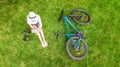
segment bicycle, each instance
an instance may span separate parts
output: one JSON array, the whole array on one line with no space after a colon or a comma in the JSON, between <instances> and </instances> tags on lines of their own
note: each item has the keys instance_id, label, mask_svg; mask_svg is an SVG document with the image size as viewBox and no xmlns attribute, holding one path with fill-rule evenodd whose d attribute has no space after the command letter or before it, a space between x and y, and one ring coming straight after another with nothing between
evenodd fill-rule
<instances>
[{"instance_id":1,"label":"bicycle","mask_svg":"<svg viewBox=\"0 0 120 67\"><path fill-rule=\"evenodd\" d=\"M86 56L88 53L88 48L87 44L84 40L83 37L84 39L84 33L83 32L78 30L70 21L70 18L76 22L83 25L88 24L90 20L90 15L88 13L81 9L74 9L71 14L72 15L67 16L63 16L65 17L63 18L66 25L67 33L64 34L60 34L58 30L56 38L57 37L63 35L65 35L67 38L68 39L66 43L66 50L69 56L74 59L77 60L81 60L86 57ZM75 15L75 12L81 12L86 14L87 15L87 19L88 20L84 21L84 24L82 18L82 14ZM61 14L58 20L59 23L63 15L64 11L64 9L62 9ZM75 32L76 33L71 33L70 28L69 26L73 27L72 28Z\"/></svg>"}]
</instances>

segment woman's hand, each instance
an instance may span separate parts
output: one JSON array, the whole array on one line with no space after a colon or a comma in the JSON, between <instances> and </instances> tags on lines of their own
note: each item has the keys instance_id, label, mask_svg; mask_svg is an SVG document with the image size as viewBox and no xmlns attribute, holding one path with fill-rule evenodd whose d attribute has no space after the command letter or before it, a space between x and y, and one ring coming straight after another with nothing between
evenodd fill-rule
<instances>
[{"instance_id":1,"label":"woman's hand","mask_svg":"<svg viewBox=\"0 0 120 67\"><path fill-rule=\"evenodd\" d=\"M32 29L36 29L39 28L35 25L30 25L30 28Z\"/></svg>"}]
</instances>

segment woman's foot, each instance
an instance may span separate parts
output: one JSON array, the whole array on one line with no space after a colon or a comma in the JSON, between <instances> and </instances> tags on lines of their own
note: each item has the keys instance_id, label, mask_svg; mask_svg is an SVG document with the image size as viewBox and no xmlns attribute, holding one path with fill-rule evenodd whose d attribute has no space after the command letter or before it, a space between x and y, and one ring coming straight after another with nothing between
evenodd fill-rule
<instances>
[{"instance_id":1,"label":"woman's foot","mask_svg":"<svg viewBox=\"0 0 120 67\"><path fill-rule=\"evenodd\" d=\"M48 45L46 41L43 45L42 43L42 47L47 47Z\"/></svg>"}]
</instances>

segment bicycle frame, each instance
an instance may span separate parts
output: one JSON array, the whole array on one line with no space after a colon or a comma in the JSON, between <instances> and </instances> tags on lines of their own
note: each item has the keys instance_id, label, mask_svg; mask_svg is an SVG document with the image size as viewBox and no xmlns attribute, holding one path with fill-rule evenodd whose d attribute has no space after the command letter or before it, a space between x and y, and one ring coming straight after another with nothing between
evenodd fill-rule
<instances>
[{"instance_id":1,"label":"bicycle frame","mask_svg":"<svg viewBox=\"0 0 120 67\"><path fill-rule=\"evenodd\" d=\"M77 34L70 34L70 30L69 25L76 31L74 32L79 32L77 28L70 22L68 18L70 17L66 16L65 15L64 19L66 26L67 31L66 35L69 39L71 36L77 36Z\"/></svg>"},{"instance_id":2,"label":"bicycle frame","mask_svg":"<svg viewBox=\"0 0 120 67\"><path fill-rule=\"evenodd\" d=\"M65 34L67 37L68 38L75 36L78 36L78 34L71 34L70 31L69 25L73 28L76 33L80 31L70 22L68 18L70 17L66 16L65 15L64 20L66 25L67 33ZM74 40L70 40L73 42L71 43L76 45L74 46L80 46L80 43L81 37L79 37L76 44L72 41Z\"/></svg>"}]
</instances>

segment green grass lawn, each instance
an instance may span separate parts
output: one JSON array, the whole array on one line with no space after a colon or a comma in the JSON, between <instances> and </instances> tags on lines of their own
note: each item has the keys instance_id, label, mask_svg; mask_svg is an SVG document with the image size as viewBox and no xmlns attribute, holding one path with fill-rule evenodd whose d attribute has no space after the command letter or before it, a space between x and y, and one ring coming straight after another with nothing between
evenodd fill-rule
<instances>
[{"instance_id":1,"label":"green grass lawn","mask_svg":"<svg viewBox=\"0 0 120 67\"><path fill-rule=\"evenodd\" d=\"M120 67L120 16L120 1L118 0L38 0L40 1L34 0L1 0L0 3L0 67ZM57 30L61 30L59 31L63 33L66 31L65 26L63 22L59 23L57 22L60 14L60 12L63 7L65 8L65 15L69 15L70 11L75 8L82 8L91 14L91 22L90 24L86 26L82 26L77 24L75 24L77 28L83 31L84 31L86 37L88 38L84 40L86 41L89 47L89 52L86 58L80 61L77 61L70 58L67 53L65 48L66 38L67 37L61 37L58 39L56 39L56 34ZM25 30L28 26L26 22L26 17L29 11L33 11L41 16L41 17L43 24L43 29L45 36L45 38L49 45L45 48L42 48L41 44L39 40L36 35L32 34L31 35L31 40L25 43L22 39L23 35L20 33Z\"/></svg>"}]
</instances>

